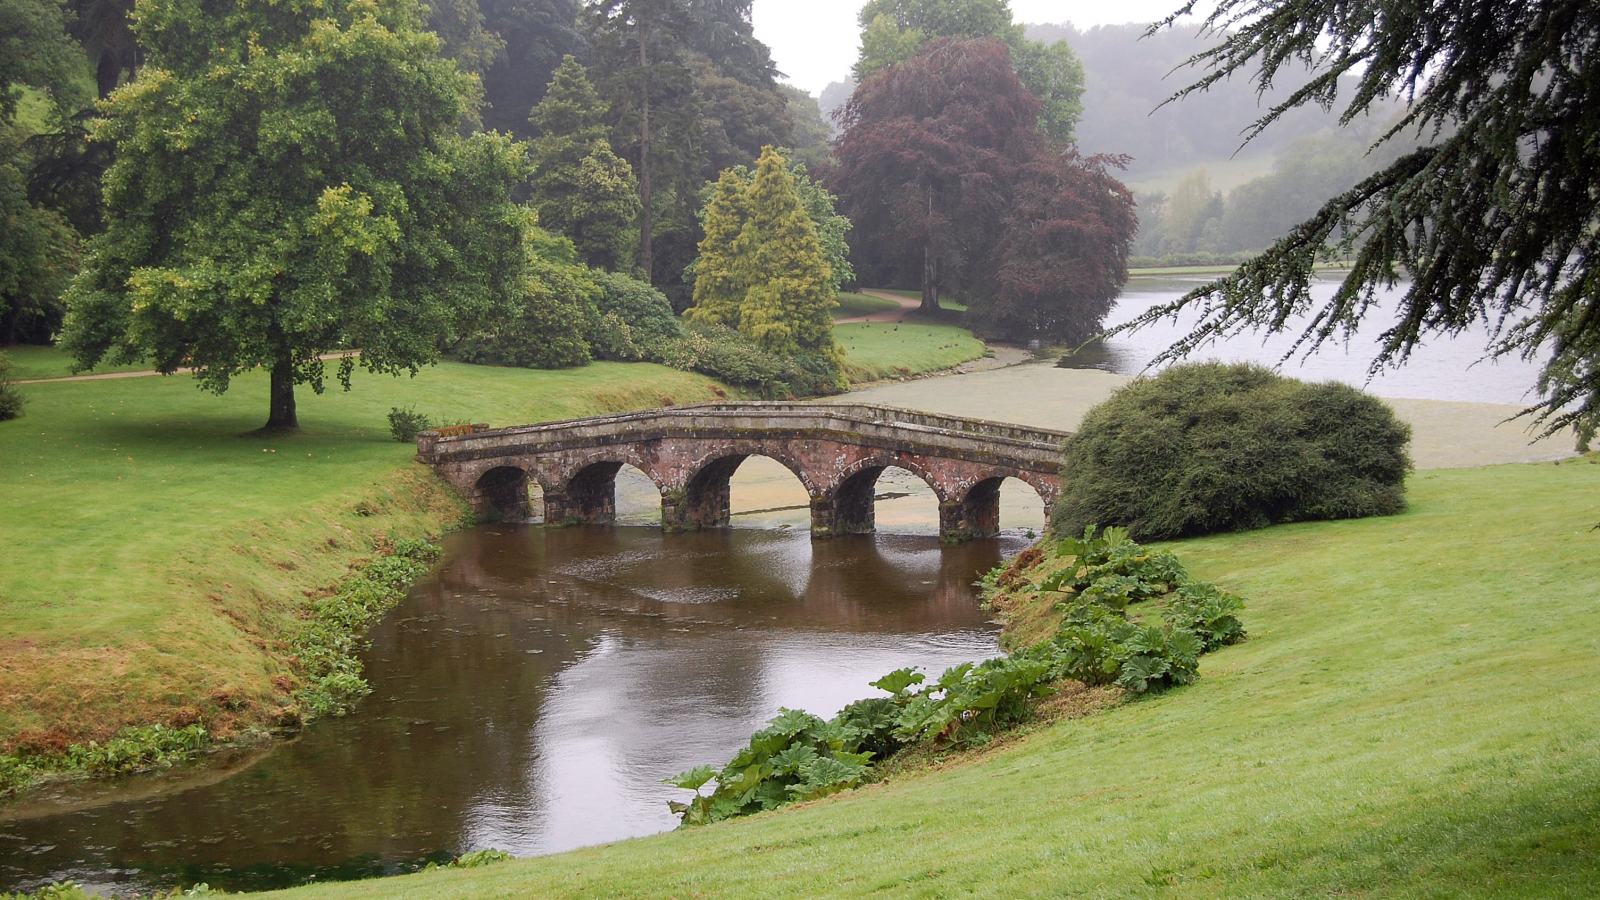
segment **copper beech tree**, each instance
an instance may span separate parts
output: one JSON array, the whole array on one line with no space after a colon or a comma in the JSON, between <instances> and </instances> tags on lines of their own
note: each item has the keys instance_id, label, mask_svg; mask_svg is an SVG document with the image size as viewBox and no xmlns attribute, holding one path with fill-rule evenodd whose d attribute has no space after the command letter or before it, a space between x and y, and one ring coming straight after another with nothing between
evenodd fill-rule
<instances>
[{"instance_id":1,"label":"copper beech tree","mask_svg":"<svg viewBox=\"0 0 1600 900\"><path fill-rule=\"evenodd\" d=\"M878 278L922 286L922 310L937 312L941 290L962 293L977 331L991 337L1077 341L1092 337L1126 277L1126 258L1136 227L1131 193L1109 173L1121 160L1101 156L1083 157L1039 131L1040 103L1022 85L1000 40L946 38L931 42L916 56L875 72L860 85L845 108L831 186L855 227L855 249Z\"/></svg>"}]
</instances>

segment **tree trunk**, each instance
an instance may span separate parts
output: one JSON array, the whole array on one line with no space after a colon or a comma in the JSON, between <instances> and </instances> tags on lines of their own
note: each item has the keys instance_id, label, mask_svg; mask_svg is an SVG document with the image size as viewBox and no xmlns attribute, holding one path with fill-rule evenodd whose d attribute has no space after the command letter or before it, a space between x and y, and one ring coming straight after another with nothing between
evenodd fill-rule
<instances>
[{"instance_id":1,"label":"tree trunk","mask_svg":"<svg viewBox=\"0 0 1600 900\"><path fill-rule=\"evenodd\" d=\"M263 430L270 431L297 430L298 424L294 392L294 375L292 363L287 357L283 357L273 364L270 377L270 406L269 419Z\"/></svg>"},{"instance_id":2,"label":"tree trunk","mask_svg":"<svg viewBox=\"0 0 1600 900\"><path fill-rule=\"evenodd\" d=\"M640 63L643 80L641 104L640 185L641 210L640 215L640 243L639 258L645 281L653 284L652 257L651 251L653 215L651 176L649 161L650 141L650 102L649 98L650 82L646 46L648 33L641 27L639 38L640 46Z\"/></svg>"},{"instance_id":3,"label":"tree trunk","mask_svg":"<svg viewBox=\"0 0 1600 900\"><path fill-rule=\"evenodd\" d=\"M924 259L921 302L920 312L936 314L940 311L937 282L937 256L929 247L924 247Z\"/></svg>"}]
</instances>

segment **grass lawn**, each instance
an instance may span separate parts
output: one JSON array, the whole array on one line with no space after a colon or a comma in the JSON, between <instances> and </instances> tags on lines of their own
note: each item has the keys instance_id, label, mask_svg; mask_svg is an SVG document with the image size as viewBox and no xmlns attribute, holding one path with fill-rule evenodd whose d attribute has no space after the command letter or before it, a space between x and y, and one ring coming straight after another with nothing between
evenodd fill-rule
<instances>
[{"instance_id":1,"label":"grass lawn","mask_svg":"<svg viewBox=\"0 0 1600 900\"><path fill-rule=\"evenodd\" d=\"M1600 878L1600 611L1600 466L1587 461L1420 472L1410 482L1412 509L1397 517L1294 525L1171 544L1193 573L1246 595L1250 641L1204 657L1199 683L1043 729L966 764L945 764L884 784L752 819L482 869L302 888L283 894L295 898L707 897L1296 898L1594 897Z\"/></svg>"},{"instance_id":2,"label":"grass lawn","mask_svg":"<svg viewBox=\"0 0 1600 900\"><path fill-rule=\"evenodd\" d=\"M834 319L862 316L901 308L893 300L861 294L848 292L838 294L838 307L831 312Z\"/></svg>"},{"instance_id":3,"label":"grass lawn","mask_svg":"<svg viewBox=\"0 0 1600 900\"><path fill-rule=\"evenodd\" d=\"M392 537L434 532L463 513L453 493L412 459L414 447L391 440L385 416L391 407L411 405L439 419L514 424L717 398L723 391L710 379L657 366L602 363L579 369L545 372L445 363L413 379L358 375L352 393L297 391L303 433L287 438L240 437L263 424L267 408L266 377L247 374L223 398L202 392L188 375L40 384L20 387L29 401L25 417L0 424L0 715L0 750L21 731L64 731L66 737L100 736L120 724L158 722L182 706L203 706L214 723L235 715L244 723L272 697L271 677L283 673L281 640L308 596L317 596Z\"/></svg>"},{"instance_id":4,"label":"grass lawn","mask_svg":"<svg viewBox=\"0 0 1600 900\"><path fill-rule=\"evenodd\" d=\"M955 326L921 322L913 318L903 323L851 323L834 325L835 340L844 348L846 372L853 384L942 370L985 355L985 345L968 331Z\"/></svg>"},{"instance_id":5,"label":"grass lawn","mask_svg":"<svg viewBox=\"0 0 1600 900\"><path fill-rule=\"evenodd\" d=\"M941 296L940 301L940 308L944 310L963 312L967 311L967 306L947 296ZM919 300L922 296L920 291L891 289L872 288L881 292Z\"/></svg>"},{"instance_id":6,"label":"grass lawn","mask_svg":"<svg viewBox=\"0 0 1600 900\"><path fill-rule=\"evenodd\" d=\"M12 379L23 380L65 377L74 374L71 370L71 356L51 347L24 345L0 346L0 351L10 358L15 365L11 373ZM82 374L101 374L118 372L150 370L152 366L146 363L118 366L102 365Z\"/></svg>"}]
</instances>

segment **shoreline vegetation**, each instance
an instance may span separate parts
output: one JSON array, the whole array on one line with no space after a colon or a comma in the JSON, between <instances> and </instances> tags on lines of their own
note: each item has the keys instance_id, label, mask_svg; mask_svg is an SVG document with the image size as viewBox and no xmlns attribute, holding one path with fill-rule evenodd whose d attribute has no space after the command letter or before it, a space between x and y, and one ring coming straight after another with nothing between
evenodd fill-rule
<instances>
[{"instance_id":1,"label":"shoreline vegetation","mask_svg":"<svg viewBox=\"0 0 1600 900\"><path fill-rule=\"evenodd\" d=\"M971 752L924 749L890 765L884 780L774 812L467 872L433 872L372 881L312 885L263 896L293 900L426 896L446 900L525 896L805 896L845 898L886 895L1105 896L1269 897L1334 893L1392 897L1582 897L1600 872L1600 829L1590 800L1600 773L1600 734L1588 713L1600 699L1600 654L1594 653L1600 575L1591 566L1600 514L1600 454L1582 460L1417 472L1411 478L1412 508L1397 516L1298 524L1150 545L1177 553L1192 574L1247 597L1248 640L1204 656L1198 681L1156 694L1117 698L1101 691L1065 691L1031 723ZM1059 628L1054 604L1022 603L1007 609L1009 643L1019 647ZM1032 580L1055 571L1044 561Z\"/></svg>"},{"instance_id":2,"label":"shoreline vegetation","mask_svg":"<svg viewBox=\"0 0 1600 900\"><path fill-rule=\"evenodd\" d=\"M1446 885L1464 896L1544 896L1553 884L1581 892L1600 857L1600 828L1579 801L1600 776L1600 735L1579 712L1600 701L1593 551L1600 511L1600 454L1571 461L1415 472L1408 482L1413 508L1395 517L1291 525L1150 546L1177 551L1192 574L1247 597L1250 640L1205 657L1198 682L1149 697L1107 688L1061 691L1018 728L968 751L922 746L886 764L871 784L776 813L487 868L295 888L281 897L383 898L403 891L450 899L539 894L579 897L690 891L723 896L761 896L777 882L787 895L867 896L906 879L943 890L1068 893L1107 884L1112 897L1179 885L1202 896L1259 896L1326 888L1409 897ZM223 399L196 392L188 379L141 379L30 385L29 417L0 426L7 504L0 531L21 565L0 574L6 609L2 728L12 750L20 733L40 731L13 700L56 680L49 698L83 720L107 709L144 711L90 735L104 746L126 724L170 759L274 723L250 721L256 703L284 709L270 645L390 547L464 521L462 504L388 436L383 412L400 401L432 413L505 423L720 396L726 390L708 379L646 364L607 364L550 372L445 364L413 380L361 378L353 392L305 399L303 434L265 446L246 432L266 387L247 376ZM1010 591L995 595L1013 648L1059 630L1059 610ZM165 678L200 698L158 717L126 700ZM1136 819L1153 839L1129 844L1105 828ZM199 655L188 673L172 663Z\"/></svg>"},{"instance_id":3,"label":"shoreline vegetation","mask_svg":"<svg viewBox=\"0 0 1600 900\"><path fill-rule=\"evenodd\" d=\"M268 740L274 732L321 715L341 713L361 692L360 672L349 667L366 627L353 620L380 616L418 573L397 579L382 570L472 519L459 497L411 458L411 449L392 440L383 411L400 404L440 417L514 424L720 399L737 392L709 378L648 363L598 363L577 369L533 370L445 362L412 380L360 375L354 391L302 398L303 431L267 440L248 433L267 379L254 372L221 399L196 390L191 378L146 377L24 385L32 404L24 418L0 425L1 485L0 539L8 549L8 565L0 575L0 601L9 613L0 641L0 803L41 779L127 773L165 767L206 751ZM950 324L838 325L842 342L853 347L850 374L861 382L945 370L985 354L984 343ZM331 604L336 620L349 620L336 653L312 662L301 637L317 622L316 608ZM17 354L32 377L68 375L65 353L29 346ZM368 596L355 606L338 603L354 589ZM375 570L383 589L371 592Z\"/></svg>"}]
</instances>

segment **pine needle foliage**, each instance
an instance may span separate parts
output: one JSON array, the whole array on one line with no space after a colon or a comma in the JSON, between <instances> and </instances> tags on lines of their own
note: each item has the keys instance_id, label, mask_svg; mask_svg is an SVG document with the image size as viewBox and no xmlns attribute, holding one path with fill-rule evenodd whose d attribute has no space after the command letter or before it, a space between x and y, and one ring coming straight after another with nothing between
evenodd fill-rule
<instances>
[{"instance_id":1,"label":"pine needle foliage","mask_svg":"<svg viewBox=\"0 0 1600 900\"><path fill-rule=\"evenodd\" d=\"M1328 110L1343 102L1341 121L1349 124L1392 96L1406 101L1405 112L1377 143L1424 143L1337 197L1258 257L1226 276L1125 325L1133 328L1184 312L1202 312L1199 324L1162 357L1176 360L1212 340L1245 330L1301 331L1297 348L1309 350L1353 331L1363 319L1387 318L1372 369L1401 364L1426 336L1488 327L1490 356L1516 355L1543 362L1540 404L1530 409L1547 433L1600 418L1600 206L1600 143L1594 139L1600 91L1600 6L1589 0L1492 0L1423 4L1391 0L1358 0L1352 3L1221 0L1203 20L1206 29L1224 40L1188 61L1206 74L1171 98L1178 101L1234 75L1248 73L1264 93L1280 75L1310 66L1314 77L1255 122L1252 137L1294 108L1314 103ZM1314 264L1329 257L1354 261L1338 290L1326 300L1313 297ZM1393 313L1385 293L1408 279ZM1192 1L1156 29L1193 10Z\"/></svg>"},{"instance_id":2,"label":"pine needle foliage","mask_svg":"<svg viewBox=\"0 0 1600 900\"><path fill-rule=\"evenodd\" d=\"M835 380L840 391L847 386L842 373L842 353L833 340L831 310L837 306L837 290L816 225L802 202L787 160L771 146L765 148L749 183L732 170L723 172L708 204L700 258L696 266L695 306L688 312L692 322L729 325L754 339L763 350L781 356L815 356L838 374Z\"/></svg>"},{"instance_id":3,"label":"pine needle foliage","mask_svg":"<svg viewBox=\"0 0 1600 900\"><path fill-rule=\"evenodd\" d=\"M1157 540L1264 527L1278 523L1397 514L1405 509L1404 480L1412 465L1406 451L1411 432L1382 401L1341 383L1307 384L1250 364L1227 365L1211 362L1171 367L1156 377L1136 380L1088 413L1078 432L1065 442L1062 489L1051 523L1055 534L1073 534L1096 522L1127 528L1135 540Z\"/></svg>"},{"instance_id":4,"label":"pine needle foliage","mask_svg":"<svg viewBox=\"0 0 1600 900\"><path fill-rule=\"evenodd\" d=\"M584 67L570 54L556 71L544 98L534 109L529 119L539 133L530 145L532 202L542 227L558 232L573 240L580 259L590 266L611 270L631 269L640 207L638 184L631 166L612 151L609 142L611 130L604 122L610 108L588 80Z\"/></svg>"}]
</instances>

